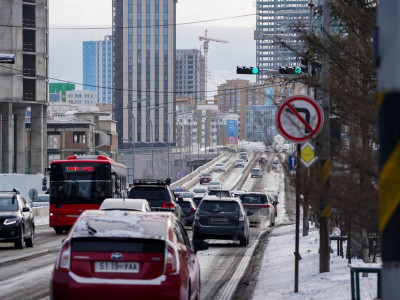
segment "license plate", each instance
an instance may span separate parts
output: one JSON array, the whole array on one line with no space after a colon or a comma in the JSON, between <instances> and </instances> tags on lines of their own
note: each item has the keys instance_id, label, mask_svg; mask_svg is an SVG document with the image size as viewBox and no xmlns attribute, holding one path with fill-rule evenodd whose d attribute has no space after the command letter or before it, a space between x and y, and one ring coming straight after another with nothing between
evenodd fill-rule
<instances>
[{"instance_id":1,"label":"license plate","mask_svg":"<svg viewBox=\"0 0 400 300\"><path fill-rule=\"evenodd\" d=\"M217 218L213 217L215 218L211 218L210 217L211 221L216 222L224 222L228 221L228 218Z\"/></svg>"},{"instance_id":2,"label":"license plate","mask_svg":"<svg viewBox=\"0 0 400 300\"><path fill-rule=\"evenodd\" d=\"M138 273L139 271L139 263L135 262L95 262L95 272L105 272L126 273Z\"/></svg>"}]
</instances>

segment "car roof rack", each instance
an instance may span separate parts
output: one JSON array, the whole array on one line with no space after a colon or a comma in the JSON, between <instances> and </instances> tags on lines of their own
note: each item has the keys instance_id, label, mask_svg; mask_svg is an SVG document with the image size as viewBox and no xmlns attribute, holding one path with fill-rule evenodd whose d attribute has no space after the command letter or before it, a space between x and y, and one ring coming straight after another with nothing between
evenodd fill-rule
<instances>
[{"instance_id":1,"label":"car roof rack","mask_svg":"<svg viewBox=\"0 0 400 300\"><path fill-rule=\"evenodd\" d=\"M20 194L20 191L18 189L14 188L13 190L0 191L0 193L11 193Z\"/></svg>"},{"instance_id":2,"label":"car roof rack","mask_svg":"<svg viewBox=\"0 0 400 300\"><path fill-rule=\"evenodd\" d=\"M164 186L168 185L166 180L152 179L137 179L133 180L133 186L142 185L155 185Z\"/></svg>"}]
</instances>

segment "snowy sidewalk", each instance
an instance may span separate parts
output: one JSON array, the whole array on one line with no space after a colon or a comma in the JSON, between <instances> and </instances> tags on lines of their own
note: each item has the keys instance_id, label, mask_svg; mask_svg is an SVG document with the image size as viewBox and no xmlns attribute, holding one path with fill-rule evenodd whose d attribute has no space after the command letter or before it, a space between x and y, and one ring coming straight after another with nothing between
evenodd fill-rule
<instances>
[{"instance_id":1,"label":"snowy sidewalk","mask_svg":"<svg viewBox=\"0 0 400 300\"><path fill-rule=\"evenodd\" d=\"M295 225L287 225L274 228L270 236L263 259L255 291L252 299L256 300L275 299L273 300L288 299L305 300L310 299L351 299L350 270L346 259L336 255L336 251L330 255L330 272L324 273L319 273L319 230L313 226L310 226L310 231L308 236L302 237L302 229L300 229L300 254L302 258L299 262L299 293L294 293L294 275ZM377 274L369 274L367 278L360 276L360 283L361 299L372 299L376 298L377 288ZM362 263L362 261L353 259L352 263ZM331 245L336 250L336 243L334 240Z\"/></svg>"}]
</instances>

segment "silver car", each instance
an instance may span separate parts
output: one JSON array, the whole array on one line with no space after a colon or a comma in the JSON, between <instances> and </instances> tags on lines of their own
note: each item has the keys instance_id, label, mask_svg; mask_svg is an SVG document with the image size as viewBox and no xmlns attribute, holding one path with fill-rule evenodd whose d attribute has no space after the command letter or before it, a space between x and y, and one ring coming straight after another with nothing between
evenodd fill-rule
<instances>
[{"instance_id":1,"label":"silver car","mask_svg":"<svg viewBox=\"0 0 400 300\"><path fill-rule=\"evenodd\" d=\"M147 212L151 211L151 208L148 201L145 199L141 199L121 198L106 198L102 203L99 209L102 210L125 210L142 211Z\"/></svg>"},{"instance_id":2,"label":"silver car","mask_svg":"<svg viewBox=\"0 0 400 300\"><path fill-rule=\"evenodd\" d=\"M214 167L214 172L225 172L225 167L223 163L216 163Z\"/></svg>"},{"instance_id":3,"label":"silver car","mask_svg":"<svg viewBox=\"0 0 400 300\"><path fill-rule=\"evenodd\" d=\"M245 167L244 162L244 160L242 159L237 159L235 162L235 168L239 167L243 167L243 168Z\"/></svg>"},{"instance_id":4,"label":"silver car","mask_svg":"<svg viewBox=\"0 0 400 300\"><path fill-rule=\"evenodd\" d=\"M212 190L213 189L222 189L222 186L220 181L211 181L210 183L209 181L208 187L208 191Z\"/></svg>"},{"instance_id":5,"label":"silver car","mask_svg":"<svg viewBox=\"0 0 400 300\"><path fill-rule=\"evenodd\" d=\"M246 211L251 211L255 213L251 216L249 218L250 223L253 224L258 225L265 221L270 220L270 226L275 226L275 213L274 204L275 200L271 196L264 193L251 192L249 193L244 193L238 196L242 202L243 205Z\"/></svg>"},{"instance_id":6,"label":"silver car","mask_svg":"<svg viewBox=\"0 0 400 300\"><path fill-rule=\"evenodd\" d=\"M253 168L251 171L251 178L256 177L257 177L261 178L262 176L262 172L260 168Z\"/></svg>"}]
</instances>

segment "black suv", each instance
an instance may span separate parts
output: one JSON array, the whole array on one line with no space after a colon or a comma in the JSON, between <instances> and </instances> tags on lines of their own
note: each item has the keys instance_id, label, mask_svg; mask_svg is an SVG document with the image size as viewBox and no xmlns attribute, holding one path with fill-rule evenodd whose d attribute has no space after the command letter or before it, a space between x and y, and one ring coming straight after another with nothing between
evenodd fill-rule
<instances>
[{"instance_id":1,"label":"black suv","mask_svg":"<svg viewBox=\"0 0 400 300\"><path fill-rule=\"evenodd\" d=\"M33 247L34 241L34 230L35 232L34 217L32 211L29 205L26 201L20 194L18 190L14 189L13 191L0 191L0 242L7 243L13 242L16 249L23 249L24 244L28 247Z\"/></svg>"},{"instance_id":2,"label":"black suv","mask_svg":"<svg viewBox=\"0 0 400 300\"><path fill-rule=\"evenodd\" d=\"M149 203L151 207L152 211L168 211L172 212L181 220L181 209L175 200L175 195L170 189L168 180L159 180L137 179L133 181L134 186L129 190L128 198L137 199L146 199Z\"/></svg>"}]
</instances>

